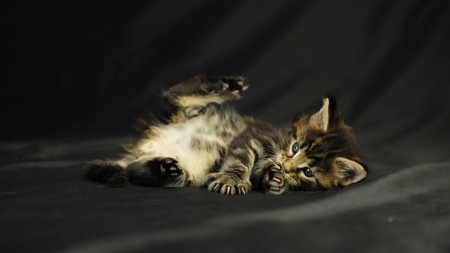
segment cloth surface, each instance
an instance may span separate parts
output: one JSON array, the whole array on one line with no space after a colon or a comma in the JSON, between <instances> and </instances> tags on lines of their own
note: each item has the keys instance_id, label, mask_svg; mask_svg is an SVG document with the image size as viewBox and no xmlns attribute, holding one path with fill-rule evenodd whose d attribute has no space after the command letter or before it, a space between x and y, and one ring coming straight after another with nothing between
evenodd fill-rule
<instances>
[{"instance_id":1,"label":"cloth surface","mask_svg":"<svg viewBox=\"0 0 450 253\"><path fill-rule=\"evenodd\" d=\"M36 2L6 1L1 9L2 42L0 161L0 243L3 252L254 252L258 251L295 252L450 252L450 102L450 2L440 1L197 1L42 1ZM114 157L121 142L129 140L135 120L158 108L160 91L194 75L219 76L244 76L250 85L243 99L231 103L239 112L269 121L277 125L289 122L291 116L320 109L322 97L330 94L334 96L346 122L353 127L359 140L363 161L370 169L369 176L360 183L330 192L290 192L276 197L256 192L243 196L226 196L209 192L203 188L157 188L130 186L116 189L105 188L84 179L82 167L88 160Z\"/></svg>"}]
</instances>

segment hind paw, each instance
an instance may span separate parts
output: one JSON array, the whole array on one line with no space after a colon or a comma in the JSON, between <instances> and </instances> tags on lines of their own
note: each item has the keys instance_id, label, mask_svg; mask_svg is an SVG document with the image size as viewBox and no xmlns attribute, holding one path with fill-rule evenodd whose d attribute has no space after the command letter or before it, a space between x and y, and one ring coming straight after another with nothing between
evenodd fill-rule
<instances>
[{"instance_id":1,"label":"hind paw","mask_svg":"<svg viewBox=\"0 0 450 253\"><path fill-rule=\"evenodd\" d=\"M242 96L240 94L247 89L249 85L245 83L244 79L241 77L224 77L216 79L208 79L207 83L209 92L216 95L220 97L224 100L231 100L238 99Z\"/></svg>"},{"instance_id":2,"label":"hind paw","mask_svg":"<svg viewBox=\"0 0 450 253\"><path fill-rule=\"evenodd\" d=\"M176 160L172 158L157 158L147 161L137 161L129 164L126 171L129 177L130 182L134 184L146 186L170 186L178 183L182 180L181 176L183 172L179 167Z\"/></svg>"},{"instance_id":3,"label":"hind paw","mask_svg":"<svg viewBox=\"0 0 450 253\"><path fill-rule=\"evenodd\" d=\"M246 90L249 86L249 85L245 83L243 78L241 77L224 77L219 79L223 82L222 83L223 91L230 91L231 93L238 94Z\"/></svg>"},{"instance_id":4,"label":"hind paw","mask_svg":"<svg viewBox=\"0 0 450 253\"><path fill-rule=\"evenodd\" d=\"M163 158L159 163L159 173L161 178L164 178L173 179L177 177L182 174L183 174L182 169L181 171L177 165L178 162L174 159L170 158Z\"/></svg>"}]
</instances>

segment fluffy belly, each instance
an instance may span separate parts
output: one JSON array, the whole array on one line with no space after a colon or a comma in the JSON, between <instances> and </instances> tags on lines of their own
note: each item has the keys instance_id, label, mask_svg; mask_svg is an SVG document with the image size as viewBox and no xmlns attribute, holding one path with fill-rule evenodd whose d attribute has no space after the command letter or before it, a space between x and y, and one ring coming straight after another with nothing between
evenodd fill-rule
<instances>
[{"instance_id":1,"label":"fluffy belly","mask_svg":"<svg viewBox=\"0 0 450 253\"><path fill-rule=\"evenodd\" d=\"M216 161L220 158L219 147L225 144L218 138L215 133L210 131L211 127L207 128L203 120L192 120L188 122L174 125L166 125L152 129L152 136L142 142L139 149L143 155L139 160L151 159L157 157L168 157L176 159L182 170L188 175L188 179L196 186L200 186L204 185L206 175L210 172Z\"/></svg>"}]
</instances>

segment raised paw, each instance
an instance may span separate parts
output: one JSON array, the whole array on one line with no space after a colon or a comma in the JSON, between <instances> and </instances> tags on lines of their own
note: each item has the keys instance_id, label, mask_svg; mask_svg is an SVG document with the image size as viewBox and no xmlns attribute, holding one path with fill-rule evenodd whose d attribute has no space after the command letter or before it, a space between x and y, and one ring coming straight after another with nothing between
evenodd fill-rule
<instances>
[{"instance_id":1,"label":"raised paw","mask_svg":"<svg viewBox=\"0 0 450 253\"><path fill-rule=\"evenodd\" d=\"M224 77L216 79L208 79L208 82L204 83L205 86L210 94L214 94L219 97L224 101L228 100L232 100L241 98L241 93L247 89L249 85L245 83L244 79L241 77Z\"/></svg>"},{"instance_id":2,"label":"raised paw","mask_svg":"<svg viewBox=\"0 0 450 253\"><path fill-rule=\"evenodd\" d=\"M232 195L239 194L244 195L248 193L251 188L251 184L249 181L245 181L241 179L238 179L230 175L223 173L213 173L208 175L207 179L208 191L218 192L222 194L228 195Z\"/></svg>"},{"instance_id":3,"label":"raised paw","mask_svg":"<svg viewBox=\"0 0 450 253\"><path fill-rule=\"evenodd\" d=\"M280 194L286 191L287 187L283 176L283 171L281 166L274 162L270 160L271 164L267 169L262 178L262 184L266 193L271 194Z\"/></svg>"},{"instance_id":4,"label":"raised paw","mask_svg":"<svg viewBox=\"0 0 450 253\"><path fill-rule=\"evenodd\" d=\"M241 77L224 77L219 79L224 83L222 83L223 87L222 87L224 91L230 91L231 93L238 94L247 89L248 89L249 85L245 83L243 78Z\"/></svg>"}]
</instances>

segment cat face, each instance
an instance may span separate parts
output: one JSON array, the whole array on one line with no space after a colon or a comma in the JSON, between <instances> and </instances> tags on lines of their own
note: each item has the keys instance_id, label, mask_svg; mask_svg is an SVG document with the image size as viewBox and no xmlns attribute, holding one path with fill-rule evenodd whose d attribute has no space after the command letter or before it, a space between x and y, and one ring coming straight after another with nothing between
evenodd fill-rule
<instances>
[{"instance_id":1,"label":"cat face","mask_svg":"<svg viewBox=\"0 0 450 253\"><path fill-rule=\"evenodd\" d=\"M323 107L316 114L300 116L292 121L290 133L282 153L282 165L285 171L285 178L291 190L330 190L336 188L343 187L359 181L366 177L367 173L365 166L361 163L358 155L355 137L350 127L343 123L337 110L334 101L330 98L325 98Z\"/></svg>"}]
</instances>

